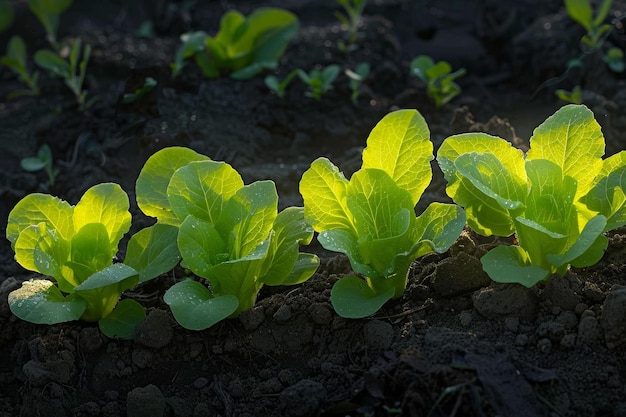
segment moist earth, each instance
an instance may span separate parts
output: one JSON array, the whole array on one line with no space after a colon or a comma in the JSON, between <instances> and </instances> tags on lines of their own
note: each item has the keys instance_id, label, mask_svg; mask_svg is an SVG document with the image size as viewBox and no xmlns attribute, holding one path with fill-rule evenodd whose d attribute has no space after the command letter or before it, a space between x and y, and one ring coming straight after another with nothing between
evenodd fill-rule
<instances>
[{"instance_id":1,"label":"moist earth","mask_svg":"<svg viewBox=\"0 0 626 417\"><path fill-rule=\"evenodd\" d=\"M234 166L247 182L267 178L276 181L282 207L302 204L298 180L315 158L326 155L348 175L360 167L360 156L370 129L387 113L398 108L417 108L428 122L435 149L451 134L478 130L500 136L527 150L531 130L562 105L553 90L582 85L584 103L593 110L606 138L606 156L624 149L626 81L602 62L601 53L581 54L582 28L568 17L561 1L453 1L371 0L366 8L357 43L346 52L336 46L346 31L333 16L339 4L320 0L190 2L186 1L75 2L61 18L60 37L78 37L93 47L86 84L94 103L81 112L61 81L42 75L40 96L3 100L9 92L23 87L5 67L0 73L0 227L4 236L9 211L26 193L46 192L75 203L87 188L101 182L118 182L131 197L134 233L154 221L141 215L134 202L134 181L149 155L167 146L185 146ZM387 303L373 318L347 320L336 315L328 299L334 282L351 271L347 258L323 250L315 241L308 249L322 257L319 271L299 287L262 288L255 306L236 319L226 320L205 331L188 331L176 324L162 298L165 291L186 274L180 267L125 294L141 302L149 313L130 341L107 339L94 324L79 322L48 326L21 321L10 313L6 295L32 276L15 262L8 240L0 242L0 416L127 416L131 417L270 416L626 416L626 228L609 232L609 248L597 266L569 271L533 288L490 282L478 259L499 241L466 230L447 253L424 257L413 263L404 297ZM344 70L369 61L372 70L356 103L351 102L347 76L341 73L333 90L317 101L305 96L305 87L296 81L282 100L265 87L262 75L243 82L226 78L206 81L194 65L188 65L178 78L172 79L169 68L179 44L179 35L191 29L215 33L222 13L234 7L246 14L261 6L279 6L295 12L302 24L275 72L281 79L293 69L339 64ZM463 93L437 110L419 80L409 74L409 61L420 53L468 70L458 82ZM10 30L0 35L1 46L15 33L24 37L29 53L46 46L43 30L24 2L14 1L16 20ZM33 155L44 142L51 147L59 174L53 186L47 185L45 173L30 173L20 169L20 159ZM434 162L434 179L416 208L419 213L432 201L449 201L442 176ZM157 89L130 105L122 103L123 94L136 90L147 76L157 79ZM626 39L619 18L606 42L624 49ZM625 16L626 2L613 1L612 18ZM140 37L137 30L146 20L153 23L154 34ZM579 56L584 65L568 69L568 60Z\"/></svg>"}]
</instances>

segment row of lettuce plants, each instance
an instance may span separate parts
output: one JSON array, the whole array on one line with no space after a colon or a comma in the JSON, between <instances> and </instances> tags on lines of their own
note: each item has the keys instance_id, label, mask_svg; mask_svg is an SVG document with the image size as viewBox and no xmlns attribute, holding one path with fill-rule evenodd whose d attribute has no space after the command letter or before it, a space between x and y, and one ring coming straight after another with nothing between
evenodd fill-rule
<instances>
[{"instance_id":1,"label":"row of lettuce plants","mask_svg":"<svg viewBox=\"0 0 626 417\"><path fill-rule=\"evenodd\" d=\"M433 146L425 119L415 110L399 110L386 115L371 132L362 156L363 166L348 179L327 157L315 160L301 178L300 189L305 205L278 210L278 195L273 181L259 181L246 185L235 168L183 147L166 148L149 157L136 182L137 205L146 215L156 218L156 223L131 236L123 263L114 261L120 241L131 225L128 197L118 184L106 183L91 187L75 206L50 195L37 193L24 197L10 212L6 234L20 266L55 280L35 277L8 295L10 309L18 318L35 323L51 324L80 319L98 323L104 335L128 339L146 315L141 304L122 293L171 270L179 263L194 274L169 288L163 296L175 319L186 329L202 330L253 307L262 285L278 286L299 284L312 277L320 264L317 255L299 252L299 246L310 244L315 232L322 247L347 255L354 272L334 283L330 301L339 316L358 319L376 313L386 302L403 296L411 263L425 254L446 252L467 225L480 235L515 236L518 244L497 246L480 259L486 272L494 281L516 283L530 287L547 280L554 274L564 275L570 266L583 267L598 263L609 243L604 233L626 224L626 150L603 160L604 138L592 112L583 105L566 105L535 129L526 155L503 139L482 133L459 134L445 139L436 157L448 183L446 191L456 204L434 202L417 217L414 209L432 177Z\"/></svg>"}]
</instances>

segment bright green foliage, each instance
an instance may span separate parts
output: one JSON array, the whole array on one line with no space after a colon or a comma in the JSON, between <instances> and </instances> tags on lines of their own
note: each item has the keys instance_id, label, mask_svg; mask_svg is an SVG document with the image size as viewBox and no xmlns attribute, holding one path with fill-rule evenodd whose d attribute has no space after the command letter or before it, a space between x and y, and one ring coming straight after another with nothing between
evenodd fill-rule
<instances>
[{"instance_id":1,"label":"bright green foliage","mask_svg":"<svg viewBox=\"0 0 626 417\"><path fill-rule=\"evenodd\" d=\"M420 55L413 59L410 65L411 74L421 79L426 85L428 96L433 99L437 108L439 108L461 93L461 88L454 80L465 75L467 71L463 68L453 72L450 64L445 61L440 61L435 63L431 57L424 55Z\"/></svg>"},{"instance_id":2,"label":"bright green foliage","mask_svg":"<svg viewBox=\"0 0 626 417\"><path fill-rule=\"evenodd\" d=\"M66 85L74 95L81 109L85 108L87 93L83 88L87 65L91 54L91 48L88 44L82 49L80 39L76 39L71 47L70 54L67 60L61 57L58 53L48 50L40 50L35 53L34 58L37 65L46 70L53 75L63 78Z\"/></svg>"},{"instance_id":3,"label":"bright green foliage","mask_svg":"<svg viewBox=\"0 0 626 417\"><path fill-rule=\"evenodd\" d=\"M217 162L186 148L173 147L161 150L148 159L137 181L137 198L139 207L147 214L157 217L158 222L178 226L177 243L185 265L197 275L210 282L210 289L203 284L189 279L176 284L167 291L164 300L169 304L176 319L183 327L195 330L205 329L227 317L233 317L252 307L262 285L293 285L307 280L317 269L320 260L314 255L298 252L299 244L309 244L314 232L305 222L302 208L291 207L277 213L278 196L273 181L258 181L245 186L238 172L225 162Z\"/></svg>"},{"instance_id":4,"label":"bright green foliage","mask_svg":"<svg viewBox=\"0 0 626 417\"><path fill-rule=\"evenodd\" d=\"M368 76L370 71L370 64L365 62L358 65L354 71L347 69L345 72L349 79L349 86L352 92L351 97L352 102L355 104L357 103L361 92L361 86Z\"/></svg>"},{"instance_id":5,"label":"bright green foliage","mask_svg":"<svg viewBox=\"0 0 626 417\"><path fill-rule=\"evenodd\" d=\"M345 42L340 43L340 49L345 50L350 45L354 44L358 37L358 27L361 21L364 10L368 0L336 0L336 2L342 6L344 13L339 12L335 12L335 16L341 23L347 27Z\"/></svg>"},{"instance_id":6,"label":"bright green foliage","mask_svg":"<svg viewBox=\"0 0 626 417\"><path fill-rule=\"evenodd\" d=\"M560 99L569 103L574 104L582 104L583 100L582 99L582 91L581 86L577 85L570 91L562 89L557 89L554 94Z\"/></svg>"},{"instance_id":7,"label":"bright green foliage","mask_svg":"<svg viewBox=\"0 0 626 417\"><path fill-rule=\"evenodd\" d=\"M20 162L21 167L25 170L31 172L39 171L43 169L46 173L48 177L48 180L46 184L42 184L42 188L46 189L54 185L55 180L59 172L58 169L54 168L53 157L51 149L47 144L42 144L38 151L37 156L24 158Z\"/></svg>"},{"instance_id":8,"label":"bright green foliage","mask_svg":"<svg viewBox=\"0 0 626 417\"><path fill-rule=\"evenodd\" d=\"M219 32L213 38L202 31L182 35L183 45L177 53L175 61L172 65L173 76L177 76L185 65L185 59L194 58L206 78L218 78L224 70L231 71L230 76L236 79L249 79L266 69L275 69L289 42L296 36L299 25L297 17L288 11L278 8L259 8L251 13L247 18L237 11L231 10L224 14L221 20Z\"/></svg>"},{"instance_id":9,"label":"bright green foliage","mask_svg":"<svg viewBox=\"0 0 626 417\"><path fill-rule=\"evenodd\" d=\"M59 16L72 4L73 0L29 0L28 3L30 9L43 26L46 32L48 41L56 51L58 47L56 36L59 22Z\"/></svg>"},{"instance_id":10,"label":"bright green foliage","mask_svg":"<svg viewBox=\"0 0 626 417\"><path fill-rule=\"evenodd\" d=\"M300 184L300 191L304 199L305 218L319 234L318 239L324 248L346 254L349 258L354 271L365 276L365 280L351 275L338 281L332 289L331 300L337 313L343 317L360 318L373 314L388 300L401 297L405 290L409 266L416 258L432 252L444 252L454 243L465 225L465 217L462 209L452 204L433 203L419 217L415 216L414 207L432 178L431 163L433 146L429 139L429 130L422 116L416 110L401 110L389 114L379 122L370 134L363 155L363 166L348 181L334 164L325 158L318 158L303 175Z\"/></svg>"},{"instance_id":11,"label":"bright green foliage","mask_svg":"<svg viewBox=\"0 0 626 417\"><path fill-rule=\"evenodd\" d=\"M603 23L611 9L612 0L601 0L599 7L595 16L591 4L589 0L565 0L565 5L570 18L580 24L587 32L583 37L581 41L590 48L596 48L602 45L604 37L611 29L611 25Z\"/></svg>"},{"instance_id":12,"label":"bright green foliage","mask_svg":"<svg viewBox=\"0 0 626 417\"><path fill-rule=\"evenodd\" d=\"M25 95L31 95L35 96L39 95L39 91L38 82L39 74L37 71L31 72L28 67L26 53L26 47L23 40L20 36L14 35L9 41L7 48L6 55L1 58L0 63L7 67L19 77L22 82L28 86L29 90L21 90L10 93L8 98L13 98Z\"/></svg>"},{"instance_id":13,"label":"bright green foliage","mask_svg":"<svg viewBox=\"0 0 626 417\"><path fill-rule=\"evenodd\" d=\"M479 234L505 236L517 233L518 246L497 246L480 259L485 270L493 280L500 282L517 282L529 287L546 280L554 273L563 275L571 265L578 267L593 265L600 259L607 245L603 232L626 224L626 208L624 195L626 166L626 150L603 161L604 139L592 112L583 105L566 105L536 128L531 139L529 152L525 155L505 140L482 133L470 133L451 136L444 141L438 153L437 159L448 182L447 193L466 210L468 224Z\"/></svg>"},{"instance_id":14,"label":"bright green foliage","mask_svg":"<svg viewBox=\"0 0 626 417\"><path fill-rule=\"evenodd\" d=\"M107 318L107 323L103 331L110 337L121 337L128 332L128 322L137 322L143 319L143 309L139 306L127 308L129 304L137 302L126 300L122 311L117 311L116 305L122 292L135 286L138 282L150 279L172 268L179 260L177 253L169 257L161 255L173 253L165 249L157 253L133 249L146 241L160 242L169 230L148 228L140 232L141 242L133 237L129 243L129 257L135 257L131 265L111 263L117 251L119 241L129 229L131 220L127 195L117 184L103 183L88 189L76 206L47 194L31 194L22 199L13 209L9 216L6 235L14 250L17 262L25 268L53 278L56 283L43 279L35 279L25 282L21 288L9 294L9 304L12 312L22 319L36 323L50 324L79 319L97 321ZM132 317L125 317L128 310L132 312ZM125 323L118 329L115 323ZM147 233L151 239L145 239Z\"/></svg>"},{"instance_id":15,"label":"bright green foliage","mask_svg":"<svg viewBox=\"0 0 626 417\"><path fill-rule=\"evenodd\" d=\"M340 66L333 64L321 69L313 69L308 73L300 69L298 70L298 75L302 82L309 86L309 90L305 94L310 97L320 101L323 95L332 89L332 85L340 71Z\"/></svg>"}]
</instances>

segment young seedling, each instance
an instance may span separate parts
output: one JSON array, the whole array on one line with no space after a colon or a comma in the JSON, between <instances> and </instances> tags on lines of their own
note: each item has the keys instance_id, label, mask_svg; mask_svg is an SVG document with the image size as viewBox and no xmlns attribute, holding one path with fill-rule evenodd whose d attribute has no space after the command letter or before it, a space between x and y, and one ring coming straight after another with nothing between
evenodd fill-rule
<instances>
[{"instance_id":1,"label":"young seedling","mask_svg":"<svg viewBox=\"0 0 626 417\"><path fill-rule=\"evenodd\" d=\"M0 0L0 32L1 32L9 28L12 24L14 20L15 15L12 4L9 0Z\"/></svg>"},{"instance_id":2,"label":"young seedling","mask_svg":"<svg viewBox=\"0 0 626 417\"><path fill-rule=\"evenodd\" d=\"M43 144L39 149L36 157L30 157L22 159L20 162L21 167L25 170L31 172L39 171L43 169L46 173L48 177L48 182L41 186L45 191L54 185L55 180L59 173L59 172L54 166L52 153L50 148L47 144Z\"/></svg>"},{"instance_id":3,"label":"young seedling","mask_svg":"<svg viewBox=\"0 0 626 417\"><path fill-rule=\"evenodd\" d=\"M573 104L582 104L582 91L581 86L577 85L570 91L562 89L557 89L554 94L560 99L566 102Z\"/></svg>"},{"instance_id":4,"label":"young seedling","mask_svg":"<svg viewBox=\"0 0 626 417\"><path fill-rule=\"evenodd\" d=\"M67 60L61 57L58 53L48 50L40 50L35 53L34 60L39 66L54 75L63 78L66 85L74 95L81 111L86 108L86 98L88 93L83 87L87 66L91 52L91 48L88 44L81 50L81 42L79 38L74 41L71 47L70 54Z\"/></svg>"},{"instance_id":5,"label":"young seedling","mask_svg":"<svg viewBox=\"0 0 626 417\"><path fill-rule=\"evenodd\" d=\"M125 263L113 263L120 240L129 229L131 218L127 194L116 184L106 183L90 187L75 206L48 194L31 194L23 198L9 214L6 236L15 252L15 260L25 268L53 278L56 282L45 279L32 279L23 283L22 287L9 294L8 300L11 311L21 319L39 324L52 324L80 319L99 323L100 330L109 337L132 338L133 329L145 316L143 308L130 298L117 303L122 292L172 269L180 259L175 243L176 227L156 225L143 230L132 237L129 243Z\"/></svg>"},{"instance_id":6,"label":"young seedling","mask_svg":"<svg viewBox=\"0 0 626 417\"><path fill-rule=\"evenodd\" d=\"M309 86L309 90L305 93L307 97L313 98L320 101L323 95L332 89L332 85L340 71L340 66L333 64L321 69L313 69L308 73L303 70L299 69L297 73L302 82Z\"/></svg>"},{"instance_id":7,"label":"young seedling","mask_svg":"<svg viewBox=\"0 0 626 417\"><path fill-rule=\"evenodd\" d=\"M603 56L603 60L608 66L611 70L617 73L622 73L626 68L626 64L624 60L624 52L620 49L616 47L612 47L607 50L606 54Z\"/></svg>"},{"instance_id":8,"label":"young seedling","mask_svg":"<svg viewBox=\"0 0 626 417\"><path fill-rule=\"evenodd\" d=\"M313 231L304 220L303 208L293 207L277 212L278 197L273 181L258 181L245 186L239 174L229 164L214 161L187 148L172 147L159 151L149 158L138 177L136 189L138 207L146 214L157 218L157 224L168 224L178 228L177 243L185 266L198 276L209 282L210 287L196 280L187 279L176 284L166 291L164 300L170 307L175 318L183 327L193 330L205 329L228 317L235 317L252 306L262 285L294 285L305 281L315 272L319 264L318 256L298 252L298 246L311 242Z\"/></svg>"},{"instance_id":9,"label":"young seedling","mask_svg":"<svg viewBox=\"0 0 626 417\"><path fill-rule=\"evenodd\" d=\"M626 150L603 160L604 140L601 130L591 111L584 106L571 104L563 107L536 128L530 141L530 149L526 155L503 139L482 133L470 133L451 136L445 140L439 150L437 159L448 183L446 190L449 196L466 210L468 223L478 234L504 236L516 234L518 246L497 246L481 258L483 268L494 281L519 283L527 287L546 281L554 274L563 275L570 266L583 267L594 265L602 256L609 240L602 233L626 224Z\"/></svg>"},{"instance_id":10,"label":"young seedling","mask_svg":"<svg viewBox=\"0 0 626 417\"><path fill-rule=\"evenodd\" d=\"M594 16L594 12L589 0L565 0L566 9L570 18L580 24L587 32L581 40L582 43L592 49L600 48L606 36L611 29L611 25L603 23L610 11L613 0L601 0L599 7Z\"/></svg>"},{"instance_id":11,"label":"young seedling","mask_svg":"<svg viewBox=\"0 0 626 417\"><path fill-rule=\"evenodd\" d=\"M434 100L436 108L439 108L461 93L461 88L454 80L465 75L467 71L463 68L453 72L450 64L445 61L440 61L436 63L431 57L424 55L420 55L413 59L410 65L411 74L421 79L426 85L428 96Z\"/></svg>"},{"instance_id":12,"label":"young seedling","mask_svg":"<svg viewBox=\"0 0 626 417\"><path fill-rule=\"evenodd\" d=\"M143 86L137 89L132 93L128 93L123 95L122 102L127 104L132 103L138 100L138 99L152 91L157 84L157 82L154 78L150 77L146 77Z\"/></svg>"},{"instance_id":13,"label":"young seedling","mask_svg":"<svg viewBox=\"0 0 626 417\"><path fill-rule=\"evenodd\" d=\"M347 29L345 41L339 43L339 47L342 51L347 49L347 48L355 43L359 35L358 28L361 21L364 9L367 3L367 0L336 0L337 3L343 7L343 13L339 12L335 12L335 16Z\"/></svg>"},{"instance_id":14,"label":"young seedling","mask_svg":"<svg viewBox=\"0 0 626 417\"><path fill-rule=\"evenodd\" d=\"M59 22L59 16L72 4L73 0L28 0L28 4L30 9L43 26L46 32L46 36L48 41L54 50L58 51L60 49L57 39L57 33Z\"/></svg>"},{"instance_id":15,"label":"young seedling","mask_svg":"<svg viewBox=\"0 0 626 417\"><path fill-rule=\"evenodd\" d=\"M336 282L331 291L331 301L338 315L348 318L361 318L376 313L389 299L401 297L405 290L410 265L417 258L432 252L443 253L456 241L465 224L465 215L461 208L453 204L433 203L417 218L414 208L432 177L431 164L433 147L428 128L422 116L416 110L399 110L384 117L370 133L363 155L363 166L348 180L327 158L318 158L303 175L300 184L300 191L303 197L305 218L319 234L317 239L325 249L346 254L354 271L365 278L350 274Z\"/></svg>"},{"instance_id":16,"label":"young seedling","mask_svg":"<svg viewBox=\"0 0 626 417\"><path fill-rule=\"evenodd\" d=\"M361 92L361 86L368 76L370 71L370 65L367 63L360 63L354 71L346 68L345 73L349 79L349 85L352 92L351 97L351 101L356 105Z\"/></svg>"},{"instance_id":17,"label":"young seedling","mask_svg":"<svg viewBox=\"0 0 626 417\"><path fill-rule=\"evenodd\" d=\"M297 17L290 12L279 8L261 8L252 12L247 18L237 11L233 10L229 11L222 17L219 30L214 38L201 31L186 34L181 37L183 45L176 55L175 62L171 65L174 78L178 75L184 66L187 59L193 58L202 71L206 78L218 78L224 70L230 71L231 78L238 79L248 79L267 69L275 69L290 40L296 36L299 25Z\"/></svg>"},{"instance_id":18,"label":"young seedling","mask_svg":"<svg viewBox=\"0 0 626 417\"><path fill-rule=\"evenodd\" d=\"M20 90L13 92L8 95L9 99L24 95L39 96L39 90L38 83L39 73L36 71L31 72L28 67L26 53L26 47L23 39L19 36L15 35L9 40L6 55L1 58L0 63L7 67L19 77L22 82L28 86L29 90Z\"/></svg>"},{"instance_id":19,"label":"young seedling","mask_svg":"<svg viewBox=\"0 0 626 417\"><path fill-rule=\"evenodd\" d=\"M277 77L273 75L268 75L264 81L266 86L279 97L282 98L285 96L286 89L291 82L298 74L298 70L292 70L281 82Z\"/></svg>"}]
</instances>

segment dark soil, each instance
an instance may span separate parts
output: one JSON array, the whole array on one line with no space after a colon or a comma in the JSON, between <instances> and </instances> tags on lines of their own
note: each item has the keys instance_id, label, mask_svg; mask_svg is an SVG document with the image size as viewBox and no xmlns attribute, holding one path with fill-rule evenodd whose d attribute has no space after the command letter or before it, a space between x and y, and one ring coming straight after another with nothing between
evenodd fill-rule
<instances>
[{"instance_id":1,"label":"dark soil","mask_svg":"<svg viewBox=\"0 0 626 417\"><path fill-rule=\"evenodd\" d=\"M608 156L626 147L626 82L623 75L610 72L598 53L584 55L582 67L567 70L567 60L581 55L578 42L584 31L568 18L560 0L479 1L369 0L356 49L342 53L336 46L345 33L332 14L339 6L326 0L188 2L184 1L76 2L61 18L60 37L77 36L94 47L87 78L89 96L98 100L82 113L61 81L42 75L42 95L0 102L0 227L4 236L8 212L24 194L45 190L74 204L87 188L99 182L118 182L134 201L134 182L147 157L165 146L186 146L233 165L249 181L272 178L277 184L281 207L302 204L297 186L301 174L317 156L327 156L348 175L360 166L360 155L369 131L390 110L416 107L427 119L436 148L449 134L478 130L500 135L524 149L534 128L563 104L553 95L556 88L584 87L584 99L604 129ZM494 242L468 232L444 255L428 256L413 265L406 294L367 320L347 320L336 316L328 299L333 282L351 270L346 258L311 247L323 259L319 271L301 287L263 289L253 310L201 332L186 331L175 323L161 296L184 272L177 269L126 294L141 301L150 313L131 342L106 339L93 324L77 322L51 326L35 325L18 320L8 309L7 294L32 276L15 262L8 242L0 242L0 416L197 416L560 416L626 416L626 229L612 231L606 255L596 266L567 273L533 289L489 282L478 259ZM192 64L176 79L170 78L169 65L179 44L178 35L190 29L215 33L220 15L234 7L246 14L263 5L276 5L294 11L302 21L299 35L289 46L276 73L282 77L293 69L335 63L351 69L361 62L371 62L372 72L356 105L351 102L346 75L340 74L334 89L319 102L305 97L303 84L295 83L283 100L266 90L262 75L248 81L205 80ZM459 82L464 92L440 110L435 109L417 78L409 76L409 60L422 52L468 70ZM29 53L46 46L43 31L24 2L13 1L18 15L12 28L0 36L2 51L11 34L24 36ZM53 186L46 188L46 174L23 172L18 161L34 154L42 143L50 144L60 173ZM147 75L158 80L157 90L131 105L121 103L122 95L140 86ZM447 201L443 180L434 162L435 178L418 206L418 211L433 201ZM0 98L22 86L13 74L1 68ZM624 48L626 40L622 24L618 22L605 44ZM154 23L155 37L138 37L137 30L146 19ZM151 223L133 206L133 232ZM611 17L626 15L626 3L615 0Z\"/></svg>"}]
</instances>

